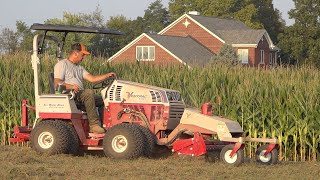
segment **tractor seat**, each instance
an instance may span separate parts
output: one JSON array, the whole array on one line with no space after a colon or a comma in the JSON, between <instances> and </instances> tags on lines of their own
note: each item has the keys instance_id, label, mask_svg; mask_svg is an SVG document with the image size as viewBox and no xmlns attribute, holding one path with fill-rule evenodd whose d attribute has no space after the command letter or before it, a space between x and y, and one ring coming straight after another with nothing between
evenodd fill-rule
<instances>
[{"instance_id":1,"label":"tractor seat","mask_svg":"<svg viewBox=\"0 0 320 180\"><path fill-rule=\"evenodd\" d=\"M49 78L49 90L50 94L55 94L54 79L54 74L55 73L51 72L49 74L48 80ZM75 100L75 103L78 109L82 111L85 111L85 107L84 103L80 102L79 102Z\"/></svg>"}]
</instances>

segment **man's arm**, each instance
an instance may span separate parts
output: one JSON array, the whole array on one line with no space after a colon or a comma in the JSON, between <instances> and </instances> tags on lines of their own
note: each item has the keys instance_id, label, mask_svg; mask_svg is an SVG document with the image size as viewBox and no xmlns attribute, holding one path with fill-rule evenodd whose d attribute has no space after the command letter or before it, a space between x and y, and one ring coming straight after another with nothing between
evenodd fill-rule
<instances>
[{"instance_id":1,"label":"man's arm","mask_svg":"<svg viewBox=\"0 0 320 180\"><path fill-rule=\"evenodd\" d=\"M58 84L62 84L66 86L66 89L73 89L75 92L76 93L79 91L80 87L79 86L74 84L75 85L64 83L64 81L63 80L56 78L54 78L54 85L56 88Z\"/></svg>"},{"instance_id":2,"label":"man's arm","mask_svg":"<svg viewBox=\"0 0 320 180\"><path fill-rule=\"evenodd\" d=\"M106 74L100 75L95 76L89 73L84 76L84 79L92 83L96 83L104 80L109 77L116 77L116 74L112 72Z\"/></svg>"}]
</instances>

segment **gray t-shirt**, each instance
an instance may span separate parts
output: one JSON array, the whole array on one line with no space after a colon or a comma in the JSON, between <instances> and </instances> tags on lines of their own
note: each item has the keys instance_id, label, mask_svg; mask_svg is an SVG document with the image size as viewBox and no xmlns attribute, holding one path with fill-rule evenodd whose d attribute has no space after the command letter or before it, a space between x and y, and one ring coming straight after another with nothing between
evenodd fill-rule
<instances>
[{"instance_id":1,"label":"gray t-shirt","mask_svg":"<svg viewBox=\"0 0 320 180\"><path fill-rule=\"evenodd\" d=\"M75 84L79 86L81 91L84 89L83 82L83 80L85 75L89 74L82 66L74 64L68 60L67 59L61 60L55 65L54 70L54 78L57 78L62 80L67 84L71 84L71 85Z\"/></svg>"}]
</instances>

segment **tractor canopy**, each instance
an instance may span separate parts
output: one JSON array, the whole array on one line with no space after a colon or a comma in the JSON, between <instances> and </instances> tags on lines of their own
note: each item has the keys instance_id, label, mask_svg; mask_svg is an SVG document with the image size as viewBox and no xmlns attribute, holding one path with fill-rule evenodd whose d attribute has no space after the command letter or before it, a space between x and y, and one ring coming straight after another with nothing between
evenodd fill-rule
<instances>
[{"instance_id":1,"label":"tractor canopy","mask_svg":"<svg viewBox=\"0 0 320 180\"><path fill-rule=\"evenodd\" d=\"M44 31L44 35L40 38L39 37L38 48L38 54L42 54L44 48L45 40L51 40L57 43L58 48L57 53L57 58L60 59L62 58L62 52L63 48L66 38L67 34L71 32L72 33L91 33L96 34L117 35L124 35L124 33L116 30L112 30L104 28L92 27L77 26L69 25L46 24L44 24L34 23L30 28L32 30L37 30ZM64 33L64 34L61 41L56 37L47 35L47 32L53 32Z\"/></svg>"},{"instance_id":2,"label":"tractor canopy","mask_svg":"<svg viewBox=\"0 0 320 180\"><path fill-rule=\"evenodd\" d=\"M35 30L40 30L56 32L63 32L67 33L71 32L84 33L106 34L113 35L124 35L124 33L120 32L121 31L107 29L103 28L93 27L73 26L69 25L62 25L48 24L44 24L34 23L30 28L30 29Z\"/></svg>"}]
</instances>

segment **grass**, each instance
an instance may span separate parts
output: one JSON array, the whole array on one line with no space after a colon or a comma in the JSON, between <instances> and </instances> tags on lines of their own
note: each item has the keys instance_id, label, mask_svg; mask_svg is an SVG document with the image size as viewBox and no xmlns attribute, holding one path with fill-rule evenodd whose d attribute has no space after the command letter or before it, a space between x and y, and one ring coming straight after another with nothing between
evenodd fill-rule
<instances>
[{"instance_id":1,"label":"grass","mask_svg":"<svg viewBox=\"0 0 320 180\"><path fill-rule=\"evenodd\" d=\"M320 162L282 162L273 166L268 166L257 164L248 160L239 167L231 167L221 162L207 162L204 157L195 157L171 155L167 157L163 157L156 159L151 159L141 158L133 160L118 160L112 159L99 155L86 154L82 156L59 155L51 156L40 155L26 147L8 146L0 146L0 179L160 179L211 179L209 180L229 179L318 179L320 175Z\"/></svg>"}]
</instances>

